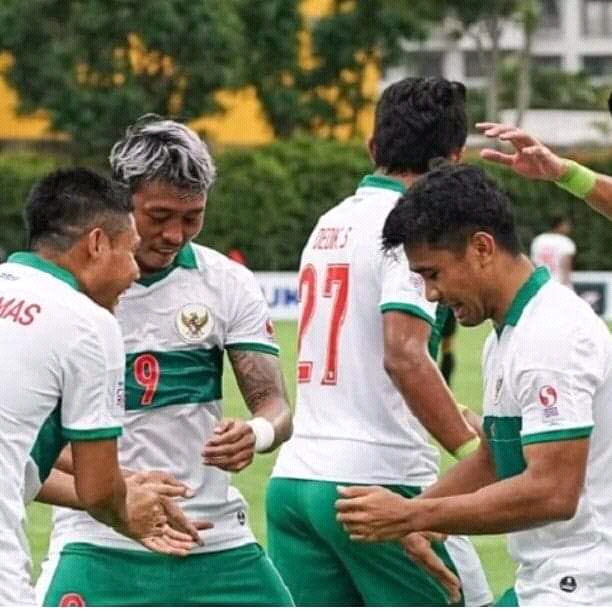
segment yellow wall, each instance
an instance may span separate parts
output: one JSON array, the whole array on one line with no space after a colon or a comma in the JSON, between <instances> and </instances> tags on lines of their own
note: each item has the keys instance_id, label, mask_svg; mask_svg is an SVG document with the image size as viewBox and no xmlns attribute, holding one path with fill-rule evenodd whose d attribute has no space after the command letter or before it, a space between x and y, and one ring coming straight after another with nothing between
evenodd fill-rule
<instances>
[{"instance_id":1,"label":"yellow wall","mask_svg":"<svg viewBox=\"0 0 612 612\"><path fill-rule=\"evenodd\" d=\"M218 115L203 117L195 120L190 124L196 130L206 134L213 141L227 145L241 145L245 146L263 144L273 139L273 132L264 115L253 88L249 87L236 92L224 91L218 93L218 100L226 110ZM16 92L9 87L0 75L0 139L33 140L53 137L48 128L49 122L45 113L41 112L27 116L16 116L17 98ZM306 20L315 19L329 12L333 4L333 0L302 0L301 10ZM368 95L376 96L378 92L379 74L377 68L371 64L366 71L366 83L365 88ZM359 131L364 135L370 132L373 119L373 109L368 109L360 115L358 121ZM302 39L301 60L304 65L308 65L310 61L310 39L306 31ZM10 65L11 57L6 53L0 53L0 74ZM333 135L339 138L349 137L348 128L338 128Z\"/></svg>"}]
</instances>

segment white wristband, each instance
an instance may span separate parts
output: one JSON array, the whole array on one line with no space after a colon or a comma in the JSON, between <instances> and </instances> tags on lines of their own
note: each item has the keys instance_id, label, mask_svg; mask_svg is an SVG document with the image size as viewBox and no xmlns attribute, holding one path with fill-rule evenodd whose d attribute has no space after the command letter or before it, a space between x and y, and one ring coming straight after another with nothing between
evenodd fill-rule
<instances>
[{"instance_id":1,"label":"white wristband","mask_svg":"<svg viewBox=\"0 0 612 612\"><path fill-rule=\"evenodd\" d=\"M255 436L255 452L262 452L269 449L273 444L275 437L275 431L273 425L265 417L255 417L247 422L251 427Z\"/></svg>"}]
</instances>

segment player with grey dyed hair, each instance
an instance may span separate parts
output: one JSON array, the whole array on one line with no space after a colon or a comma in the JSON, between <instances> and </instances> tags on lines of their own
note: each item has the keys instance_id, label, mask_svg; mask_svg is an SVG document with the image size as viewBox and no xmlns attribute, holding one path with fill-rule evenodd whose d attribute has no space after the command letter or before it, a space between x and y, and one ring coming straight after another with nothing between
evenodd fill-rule
<instances>
[{"instance_id":1,"label":"player with grey dyed hair","mask_svg":"<svg viewBox=\"0 0 612 612\"><path fill-rule=\"evenodd\" d=\"M109 158L113 173L113 178L133 191L144 181L159 180L174 186L179 189L196 193L208 193L216 177L216 168L206 145L191 128L177 122L160 118L155 115L149 114L144 116L126 130L125 137L113 146Z\"/></svg>"},{"instance_id":2,"label":"player with grey dyed hair","mask_svg":"<svg viewBox=\"0 0 612 612\"><path fill-rule=\"evenodd\" d=\"M183 560L156 555L88 518L84 512L57 509L49 555L37 588L39 600L48 606L79 602L88 605L292 605L291 596L266 554L256 542L247 520L247 506L239 491L230 485L230 473L241 471L251 463L255 452L270 452L290 436L292 426L286 391L280 368L279 353L266 301L253 274L245 267L208 248L191 243L202 228L207 195L216 174L208 148L192 130L176 122L145 115L112 149L110 159L114 178L129 187L141 244L136 256L142 276L123 296L116 310L126 347L126 414L118 455L124 468L136 471L159 470L177 476L194 491L192 497L181 501L184 514L215 525L203 534L205 547L194 547ZM223 354L226 349L251 419L224 418L221 398Z\"/></svg>"}]
</instances>

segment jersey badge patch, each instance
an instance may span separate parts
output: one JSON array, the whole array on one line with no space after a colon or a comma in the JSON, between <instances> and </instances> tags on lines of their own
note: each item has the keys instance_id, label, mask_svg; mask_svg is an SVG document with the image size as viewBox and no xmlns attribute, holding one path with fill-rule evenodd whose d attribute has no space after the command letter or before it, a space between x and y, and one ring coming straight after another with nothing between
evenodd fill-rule
<instances>
[{"instance_id":1,"label":"jersey badge patch","mask_svg":"<svg viewBox=\"0 0 612 612\"><path fill-rule=\"evenodd\" d=\"M209 335L212 330L214 323L213 317L210 314L205 306L200 304L187 304L180 309L176 316L176 323L177 329L181 338L190 343L195 343L200 342Z\"/></svg>"}]
</instances>

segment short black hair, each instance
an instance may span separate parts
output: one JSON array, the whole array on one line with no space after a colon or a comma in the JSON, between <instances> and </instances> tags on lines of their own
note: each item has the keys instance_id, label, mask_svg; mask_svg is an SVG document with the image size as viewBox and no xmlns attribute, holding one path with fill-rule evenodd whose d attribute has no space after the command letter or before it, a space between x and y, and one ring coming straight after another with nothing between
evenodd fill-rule
<instances>
[{"instance_id":1,"label":"short black hair","mask_svg":"<svg viewBox=\"0 0 612 612\"><path fill-rule=\"evenodd\" d=\"M35 249L43 245L62 251L69 249L84 233L97 225L104 228L112 237L126 228L127 216L133 209L128 190L98 174L85 168L73 168L54 171L35 184L29 194L24 211L28 248Z\"/></svg>"},{"instance_id":2,"label":"short black hair","mask_svg":"<svg viewBox=\"0 0 612 612\"><path fill-rule=\"evenodd\" d=\"M428 171L430 161L438 157L447 158L454 151L460 150L465 144L468 131L465 107L466 88L462 83L449 81L443 78L433 77L422 78L410 77L394 83L385 89L376 107L372 152L376 166L389 174L401 174L409 171L420 174Z\"/></svg>"},{"instance_id":3,"label":"short black hair","mask_svg":"<svg viewBox=\"0 0 612 612\"><path fill-rule=\"evenodd\" d=\"M551 229L555 229L562 224L566 223L571 224L572 222L570 217L566 215L562 214L555 214L550 217L549 225Z\"/></svg>"},{"instance_id":4,"label":"short black hair","mask_svg":"<svg viewBox=\"0 0 612 612\"><path fill-rule=\"evenodd\" d=\"M408 247L426 244L435 248L443 248L460 252L464 251L470 236L479 231L487 232L495 238L497 244L513 255L518 255L522 249L516 232L510 198L479 167L462 164L446 164L429 172L415 182L412 186L399 200L386 219L383 230L383 249L388 252L401 245Z\"/></svg>"}]
</instances>

